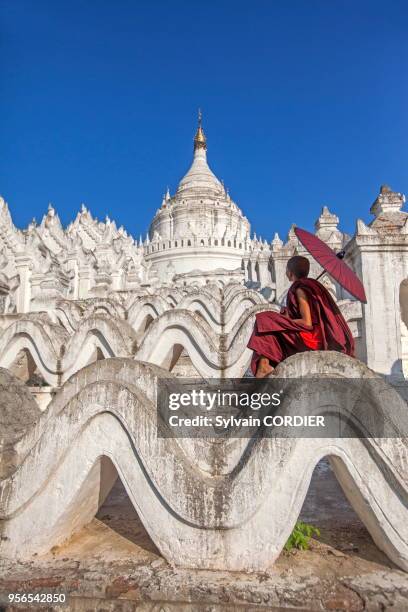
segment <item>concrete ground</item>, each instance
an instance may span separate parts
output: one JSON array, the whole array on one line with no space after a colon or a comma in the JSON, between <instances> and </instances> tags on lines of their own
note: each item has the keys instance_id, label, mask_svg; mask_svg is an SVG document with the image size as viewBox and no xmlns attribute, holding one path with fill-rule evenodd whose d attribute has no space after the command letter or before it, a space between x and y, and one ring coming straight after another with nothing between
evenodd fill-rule
<instances>
[{"instance_id":1,"label":"concrete ground","mask_svg":"<svg viewBox=\"0 0 408 612\"><path fill-rule=\"evenodd\" d=\"M391 610L395 612L408 611L408 575L396 568L375 546L365 528L348 504L327 463L323 461L316 468L310 489L301 514L301 519L318 527L322 533L318 540L312 540L309 551L284 552L267 573L253 574L173 569L162 558L141 524L119 480L94 520L62 547L52 550L48 555L13 564L0 560L0 593L4 594L18 589L27 592L66 592L69 598L68 609L84 611L148 611L213 612L233 610L317 610L378 611ZM8 606L8 610L35 609L27 606ZM48 609L67 610L67 606L54 607Z\"/></svg>"}]
</instances>

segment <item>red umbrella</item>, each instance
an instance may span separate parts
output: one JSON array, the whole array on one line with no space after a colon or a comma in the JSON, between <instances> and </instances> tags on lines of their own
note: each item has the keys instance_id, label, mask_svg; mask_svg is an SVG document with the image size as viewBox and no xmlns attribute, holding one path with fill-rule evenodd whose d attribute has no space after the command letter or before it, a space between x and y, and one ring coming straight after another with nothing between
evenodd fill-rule
<instances>
[{"instance_id":1,"label":"red umbrella","mask_svg":"<svg viewBox=\"0 0 408 612\"><path fill-rule=\"evenodd\" d=\"M361 302L366 303L367 301L363 285L360 280L347 264L343 260L346 251L341 251L337 254L321 240L316 236L305 230L295 227L295 234L302 244L310 254L340 285Z\"/></svg>"}]
</instances>

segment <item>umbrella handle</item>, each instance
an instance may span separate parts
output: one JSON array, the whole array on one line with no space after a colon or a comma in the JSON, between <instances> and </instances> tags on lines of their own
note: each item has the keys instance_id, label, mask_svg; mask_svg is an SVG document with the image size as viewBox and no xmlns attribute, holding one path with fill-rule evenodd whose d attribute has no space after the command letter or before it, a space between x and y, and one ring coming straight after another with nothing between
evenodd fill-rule
<instances>
[{"instance_id":1,"label":"umbrella handle","mask_svg":"<svg viewBox=\"0 0 408 612\"><path fill-rule=\"evenodd\" d=\"M345 257L346 253L347 252L343 249L344 250L339 251L336 255L337 258L342 259ZM326 272L326 270L323 270L315 280L319 280Z\"/></svg>"}]
</instances>

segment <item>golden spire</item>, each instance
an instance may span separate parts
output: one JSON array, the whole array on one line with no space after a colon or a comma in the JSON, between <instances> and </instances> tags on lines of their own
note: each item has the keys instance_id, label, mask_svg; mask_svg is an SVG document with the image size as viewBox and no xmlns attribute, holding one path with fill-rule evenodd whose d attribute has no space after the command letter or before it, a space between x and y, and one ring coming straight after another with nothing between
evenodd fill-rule
<instances>
[{"instance_id":1,"label":"golden spire","mask_svg":"<svg viewBox=\"0 0 408 612\"><path fill-rule=\"evenodd\" d=\"M203 130L202 125L202 114L200 108L198 111L198 126L196 134L194 140L194 150L201 148L205 150L206 150L207 147L206 142L206 137Z\"/></svg>"}]
</instances>

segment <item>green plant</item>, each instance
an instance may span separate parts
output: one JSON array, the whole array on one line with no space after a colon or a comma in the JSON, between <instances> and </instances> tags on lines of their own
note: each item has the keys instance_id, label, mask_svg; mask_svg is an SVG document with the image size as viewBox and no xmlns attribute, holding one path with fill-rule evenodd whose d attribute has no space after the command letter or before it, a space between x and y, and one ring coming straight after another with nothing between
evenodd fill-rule
<instances>
[{"instance_id":1,"label":"green plant","mask_svg":"<svg viewBox=\"0 0 408 612\"><path fill-rule=\"evenodd\" d=\"M285 545L285 550L289 551L294 548L302 550L307 550L309 547L309 541L313 535L320 536L320 531L318 528L298 520L290 536Z\"/></svg>"}]
</instances>

